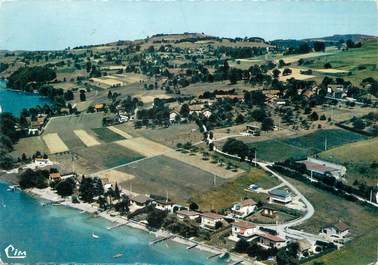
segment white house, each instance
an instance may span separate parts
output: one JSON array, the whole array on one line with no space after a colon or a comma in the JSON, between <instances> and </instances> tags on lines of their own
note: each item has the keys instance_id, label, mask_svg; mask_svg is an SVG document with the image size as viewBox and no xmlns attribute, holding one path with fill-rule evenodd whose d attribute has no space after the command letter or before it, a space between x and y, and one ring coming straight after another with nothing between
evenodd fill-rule
<instances>
[{"instance_id":1,"label":"white house","mask_svg":"<svg viewBox=\"0 0 378 265\"><path fill-rule=\"evenodd\" d=\"M207 118L209 118L212 114L212 112L208 110L206 110L201 113Z\"/></svg>"},{"instance_id":2,"label":"white house","mask_svg":"<svg viewBox=\"0 0 378 265\"><path fill-rule=\"evenodd\" d=\"M178 218L182 220L186 218L191 219L189 220L194 220L198 218L199 218L200 214L199 212L186 210L180 210L176 212L177 219Z\"/></svg>"},{"instance_id":3,"label":"white house","mask_svg":"<svg viewBox=\"0 0 378 265\"><path fill-rule=\"evenodd\" d=\"M172 123L176 122L177 115L178 117L179 115L180 114L175 111L171 111L173 112L170 112L169 117L170 123Z\"/></svg>"},{"instance_id":4,"label":"white house","mask_svg":"<svg viewBox=\"0 0 378 265\"><path fill-rule=\"evenodd\" d=\"M342 238L346 237L349 233L349 228L346 224L341 221L340 221L335 224L330 225L323 227L320 234L326 235L326 236Z\"/></svg>"},{"instance_id":5,"label":"white house","mask_svg":"<svg viewBox=\"0 0 378 265\"><path fill-rule=\"evenodd\" d=\"M35 166L38 167L43 167L51 165L53 165L53 164L49 159L39 158L35 158L34 161Z\"/></svg>"},{"instance_id":6,"label":"white house","mask_svg":"<svg viewBox=\"0 0 378 265\"><path fill-rule=\"evenodd\" d=\"M233 216L239 218L243 218L253 213L256 208L256 203L254 200L250 199L247 199L240 202L234 204L231 209Z\"/></svg>"},{"instance_id":7,"label":"white house","mask_svg":"<svg viewBox=\"0 0 378 265\"><path fill-rule=\"evenodd\" d=\"M249 222L243 221L237 221L232 224L232 233L229 239L234 241L238 241L242 238L248 241L252 240L253 236L256 235L257 229L257 227L253 224Z\"/></svg>"},{"instance_id":8,"label":"white house","mask_svg":"<svg viewBox=\"0 0 378 265\"><path fill-rule=\"evenodd\" d=\"M215 229L217 223L222 221L223 220L223 216L212 212L204 212L206 213L201 213L201 223L200 225L202 228Z\"/></svg>"},{"instance_id":9,"label":"white house","mask_svg":"<svg viewBox=\"0 0 378 265\"><path fill-rule=\"evenodd\" d=\"M292 200L291 194L284 190L276 189L268 192L268 193L270 196L270 202L277 202L287 204L285 203L290 203Z\"/></svg>"},{"instance_id":10,"label":"white house","mask_svg":"<svg viewBox=\"0 0 378 265\"><path fill-rule=\"evenodd\" d=\"M272 235L268 233L261 233L263 234L259 234L258 243L261 246L265 248L276 248L278 249L283 247L286 246L286 242L285 239L281 238L281 237L276 235Z\"/></svg>"},{"instance_id":11,"label":"white house","mask_svg":"<svg viewBox=\"0 0 378 265\"><path fill-rule=\"evenodd\" d=\"M156 200L155 203L155 208L160 210L165 211L171 212L173 211L174 203L174 202L167 200Z\"/></svg>"}]
</instances>

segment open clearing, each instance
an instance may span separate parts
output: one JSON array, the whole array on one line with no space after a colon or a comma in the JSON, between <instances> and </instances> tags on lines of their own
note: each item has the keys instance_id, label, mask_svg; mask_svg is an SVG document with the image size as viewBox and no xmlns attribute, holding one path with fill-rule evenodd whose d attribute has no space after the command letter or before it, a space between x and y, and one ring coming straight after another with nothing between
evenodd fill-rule
<instances>
[{"instance_id":1,"label":"open clearing","mask_svg":"<svg viewBox=\"0 0 378 265\"><path fill-rule=\"evenodd\" d=\"M327 264L338 265L350 264L363 265L369 264L376 260L376 246L378 235L378 210L363 207L356 203L345 200L329 192L327 192L293 179L287 178L312 204L315 208L315 212L313 216L297 228L312 233L318 233L321 227L327 224L335 223L340 219L349 226L354 239L348 243L342 249L330 253L315 260L323 261ZM312 265L314 260L305 264Z\"/></svg>"},{"instance_id":2,"label":"open clearing","mask_svg":"<svg viewBox=\"0 0 378 265\"><path fill-rule=\"evenodd\" d=\"M298 80L304 80L309 79L315 77L314 75L309 75L301 74L300 71L305 69L294 68L290 68L292 71L293 72L289 75L283 76L282 73L280 74L279 79L281 81L287 81L289 79L294 78Z\"/></svg>"},{"instance_id":3,"label":"open clearing","mask_svg":"<svg viewBox=\"0 0 378 265\"><path fill-rule=\"evenodd\" d=\"M108 171L102 172L98 174L97 175L102 178L101 179L107 183L113 183L111 184L119 183L123 183L134 179L135 177L136 176L117 170L110 170ZM126 188L130 188L128 187L123 187Z\"/></svg>"},{"instance_id":4,"label":"open clearing","mask_svg":"<svg viewBox=\"0 0 378 265\"><path fill-rule=\"evenodd\" d=\"M306 158L306 156L321 152L325 147L325 143L327 143L327 149L348 143L366 139L367 137L359 134L344 130L338 129L332 129L328 130L321 130L302 136L297 137L281 138L271 140L249 143L248 146L257 148L257 159L262 159L268 161L281 161L289 158L302 159Z\"/></svg>"},{"instance_id":5,"label":"open clearing","mask_svg":"<svg viewBox=\"0 0 378 265\"><path fill-rule=\"evenodd\" d=\"M127 139L132 138L132 136L127 133L126 132L119 129L113 126L110 126L106 128L112 131L117 134L118 134L123 137Z\"/></svg>"},{"instance_id":6,"label":"open clearing","mask_svg":"<svg viewBox=\"0 0 378 265\"><path fill-rule=\"evenodd\" d=\"M47 147L43 141L41 136L33 136L35 137L20 138L14 147L14 151L10 154L15 157L20 157L24 152L27 156L31 156L37 151L39 151L43 153L47 153L49 151Z\"/></svg>"},{"instance_id":7,"label":"open clearing","mask_svg":"<svg viewBox=\"0 0 378 265\"><path fill-rule=\"evenodd\" d=\"M72 131L76 129L85 129L98 128L102 127L102 120L104 116L104 113L99 112L97 113L83 113L79 115L69 115L65 116L53 117L49 120L45 128L45 133L62 133L62 131Z\"/></svg>"},{"instance_id":8,"label":"open clearing","mask_svg":"<svg viewBox=\"0 0 378 265\"><path fill-rule=\"evenodd\" d=\"M80 157L97 166L89 173L94 173L96 169L102 170L110 168L117 166L137 160L144 157L138 153L134 152L131 150L114 143L110 143L106 144L98 145L86 148L82 148L75 151Z\"/></svg>"},{"instance_id":9,"label":"open clearing","mask_svg":"<svg viewBox=\"0 0 378 265\"><path fill-rule=\"evenodd\" d=\"M100 145L100 142L96 140L96 138L90 135L84 130L74 130L74 132L87 147L95 146L96 145Z\"/></svg>"},{"instance_id":10,"label":"open clearing","mask_svg":"<svg viewBox=\"0 0 378 265\"><path fill-rule=\"evenodd\" d=\"M67 146L65 144L61 139L57 133L50 133L43 136L43 139L48 148L50 153L57 153L64 152L69 150Z\"/></svg>"},{"instance_id":11,"label":"open clearing","mask_svg":"<svg viewBox=\"0 0 378 265\"><path fill-rule=\"evenodd\" d=\"M212 210L210 209L220 210L226 208L231 207L234 202L237 202L244 198L253 198L256 202L260 201L264 201L268 198L267 194L251 192L244 191L248 186L253 183L258 183L262 185L267 188L273 187L279 184L278 180L272 176L267 175L264 171L258 168L251 168L250 171L244 174L217 187L214 187L210 190L206 192L198 192L193 196L193 200L200 206L201 210Z\"/></svg>"},{"instance_id":12,"label":"open clearing","mask_svg":"<svg viewBox=\"0 0 378 265\"><path fill-rule=\"evenodd\" d=\"M191 197L194 192L203 192L213 187L213 182L214 178L213 174L203 171L197 168L177 160L172 159L164 156L156 156L131 165L116 169L136 177L128 181L119 183L124 187L129 187L131 183L133 191L144 193L161 194L165 194L168 192L170 197L180 202L184 202ZM217 178L216 183L218 185L226 181L221 178Z\"/></svg>"},{"instance_id":13,"label":"open clearing","mask_svg":"<svg viewBox=\"0 0 378 265\"><path fill-rule=\"evenodd\" d=\"M118 141L116 143L121 146L125 147L134 151L144 156L148 157L153 156L160 155L167 152L173 151L175 151L165 146L142 137L137 137L135 138L134 138Z\"/></svg>"}]
</instances>

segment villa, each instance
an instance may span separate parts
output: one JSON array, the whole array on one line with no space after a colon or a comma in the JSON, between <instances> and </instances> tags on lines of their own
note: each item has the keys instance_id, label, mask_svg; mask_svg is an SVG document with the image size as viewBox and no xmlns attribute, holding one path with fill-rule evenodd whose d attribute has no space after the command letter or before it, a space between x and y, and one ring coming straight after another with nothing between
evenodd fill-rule
<instances>
[{"instance_id":1,"label":"villa","mask_svg":"<svg viewBox=\"0 0 378 265\"><path fill-rule=\"evenodd\" d=\"M243 218L253 213L256 208L256 204L257 204L254 200L250 199L246 199L238 203L235 203L231 209L233 215L237 218Z\"/></svg>"},{"instance_id":2,"label":"villa","mask_svg":"<svg viewBox=\"0 0 378 265\"><path fill-rule=\"evenodd\" d=\"M156 200L154 204L155 204L155 208L163 211L173 212L173 210L174 202L167 200Z\"/></svg>"},{"instance_id":3,"label":"villa","mask_svg":"<svg viewBox=\"0 0 378 265\"><path fill-rule=\"evenodd\" d=\"M287 245L285 239L281 238L281 237L276 235L272 235L268 233L264 233L259 235L258 242L259 245L265 248L281 248Z\"/></svg>"},{"instance_id":4,"label":"villa","mask_svg":"<svg viewBox=\"0 0 378 265\"><path fill-rule=\"evenodd\" d=\"M206 213L201 213L201 223L200 225L202 228L215 229L217 225L217 223L221 222L223 220L223 216L212 212L204 212Z\"/></svg>"},{"instance_id":5,"label":"villa","mask_svg":"<svg viewBox=\"0 0 378 265\"><path fill-rule=\"evenodd\" d=\"M238 241L242 238L248 241L250 241L252 240L254 235L256 235L257 229L256 225L253 224L249 222L243 221L237 221L232 224L232 233L229 239L233 241Z\"/></svg>"},{"instance_id":6,"label":"villa","mask_svg":"<svg viewBox=\"0 0 378 265\"><path fill-rule=\"evenodd\" d=\"M130 199L131 204L137 208L142 208L147 206L153 201L148 196L141 194L136 196L135 196Z\"/></svg>"}]
</instances>

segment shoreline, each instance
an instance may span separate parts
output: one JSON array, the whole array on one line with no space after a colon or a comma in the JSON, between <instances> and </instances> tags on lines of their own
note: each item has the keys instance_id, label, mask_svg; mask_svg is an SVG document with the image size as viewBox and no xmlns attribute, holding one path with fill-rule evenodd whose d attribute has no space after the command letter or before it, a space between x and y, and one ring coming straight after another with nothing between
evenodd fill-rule
<instances>
[{"instance_id":1,"label":"shoreline","mask_svg":"<svg viewBox=\"0 0 378 265\"><path fill-rule=\"evenodd\" d=\"M143 224L132 220L128 220L126 217L120 216L112 216L110 212L104 211L96 214L96 217L103 218L115 225L104 228L108 230L122 226L126 226L152 234L157 238L160 237L171 237L168 239L176 243L186 246L191 246L196 245L196 249L213 255L219 253L223 254L225 252L229 253L229 261L231 264L242 261L246 265L253 264L252 260L248 256L232 253L227 250L208 245L208 244L185 238L179 235L174 234L168 231L162 230L153 231L149 229ZM99 210L94 205L87 203L79 202L81 203L73 203L69 200L63 198L49 188L42 189L32 188L31 189L23 190L22 191L31 196L40 199L48 201L54 204L58 204L70 208L82 211L79 213L94 214Z\"/></svg>"}]
</instances>

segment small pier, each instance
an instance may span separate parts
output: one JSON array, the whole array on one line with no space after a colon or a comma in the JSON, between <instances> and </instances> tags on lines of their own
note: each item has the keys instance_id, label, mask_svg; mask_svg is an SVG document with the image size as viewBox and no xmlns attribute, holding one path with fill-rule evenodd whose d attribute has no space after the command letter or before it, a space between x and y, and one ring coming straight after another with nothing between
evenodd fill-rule
<instances>
[{"instance_id":1,"label":"small pier","mask_svg":"<svg viewBox=\"0 0 378 265\"><path fill-rule=\"evenodd\" d=\"M196 243L192 245L187 247L186 249L189 250L194 248L199 245Z\"/></svg>"},{"instance_id":2,"label":"small pier","mask_svg":"<svg viewBox=\"0 0 378 265\"><path fill-rule=\"evenodd\" d=\"M113 226L107 227L107 230L113 230L114 229L125 225L129 223L127 222L125 223L119 223Z\"/></svg>"},{"instance_id":3,"label":"small pier","mask_svg":"<svg viewBox=\"0 0 378 265\"><path fill-rule=\"evenodd\" d=\"M237 261L233 263L230 264L232 265L237 265L242 263L244 261L242 260L238 261Z\"/></svg>"},{"instance_id":4,"label":"small pier","mask_svg":"<svg viewBox=\"0 0 378 265\"><path fill-rule=\"evenodd\" d=\"M221 255L223 253L217 253L212 255L206 258L208 259L208 260Z\"/></svg>"},{"instance_id":5,"label":"small pier","mask_svg":"<svg viewBox=\"0 0 378 265\"><path fill-rule=\"evenodd\" d=\"M150 242L149 245L153 245L157 243L165 241L174 237L174 236L171 235L166 237L156 239Z\"/></svg>"}]
</instances>

